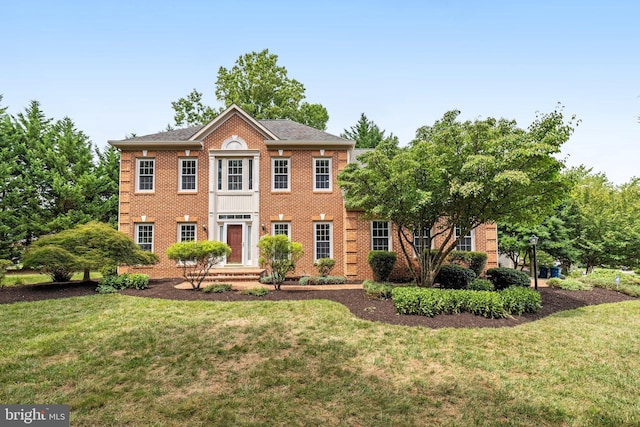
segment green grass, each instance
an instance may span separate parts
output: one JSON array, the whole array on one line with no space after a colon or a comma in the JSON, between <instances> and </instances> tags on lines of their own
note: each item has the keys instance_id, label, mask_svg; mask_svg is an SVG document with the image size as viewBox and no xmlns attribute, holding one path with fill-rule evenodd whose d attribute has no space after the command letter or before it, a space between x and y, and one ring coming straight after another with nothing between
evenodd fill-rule
<instances>
[{"instance_id":1,"label":"green grass","mask_svg":"<svg viewBox=\"0 0 640 427\"><path fill-rule=\"evenodd\" d=\"M636 297L640 296L640 276L633 273L626 273L619 270L599 268L594 270L591 274L577 278L581 282L593 286L608 289L615 290L622 293ZM615 279L617 275L620 279L620 283L616 284Z\"/></svg>"},{"instance_id":2,"label":"green grass","mask_svg":"<svg viewBox=\"0 0 640 427\"><path fill-rule=\"evenodd\" d=\"M43 274L39 274L35 273L31 274L18 274L10 273L5 276L4 285L7 286L12 286L16 285L16 282L23 284L29 284L48 283L52 281L49 275ZM84 277L82 272L78 272L74 273L71 280L80 280ZM90 272L91 279L99 279L103 277L99 272Z\"/></svg>"},{"instance_id":3,"label":"green grass","mask_svg":"<svg viewBox=\"0 0 640 427\"><path fill-rule=\"evenodd\" d=\"M71 405L71 426L181 426L185 425L230 426L296 425L401 426L535 426L640 425L640 339L640 301L586 307L513 328L495 329L428 329L379 324L357 319L342 305L327 301L299 301L228 303L158 300L110 294L0 306L0 403L66 403Z\"/></svg>"}]
</instances>

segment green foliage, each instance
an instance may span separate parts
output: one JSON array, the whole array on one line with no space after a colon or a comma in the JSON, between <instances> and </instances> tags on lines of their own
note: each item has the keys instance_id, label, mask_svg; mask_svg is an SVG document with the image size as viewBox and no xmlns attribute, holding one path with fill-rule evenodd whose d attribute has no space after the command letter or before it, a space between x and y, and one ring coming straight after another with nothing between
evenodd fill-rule
<instances>
[{"instance_id":1,"label":"green foliage","mask_svg":"<svg viewBox=\"0 0 640 427\"><path fill-rule=\"evenodd\" d=\"M338 183L343 191L347 208L363 210L368 217L388 219L401 231L400 245L410 269L417 253L418 268L411 270L419 286L431 286L444 261L458 243L452 230L455 225L459 227L461 236L484 223L543 218L552 210L569 186L560 173L564 165L556 156L573 131L572 123L565 123L561 109L552 113L539 116L526 131L518 128L515 121L490 119L459 122L459 111L450 111L431 126L425 126L417 131L415 140L407 147L400 147L392 142L382 142L375 149L360 156L359 161L348 164L338 177ZM437 235L444 237L435 241L442 243L430 254L428 249ZM422 230L425 237L416 241L412 238L414 230Z\"/></svg>"},{"instance_id":2,"label":"green foliage","mask_svg":"<svg viewBox=\"0 0 640 427\"><path fill-rule=\"evenodd\" d=\"M115 289L115 290L132 289L142 290L148 288L149 279L148 275L142 274L132 274L126 273L119 275L114 275L103 277L100 282L99 287L104 287L102 288L111 287Z\"/></svg>"},{"instance_id":3,"label":"green foliage","mask_svg":"<svg viewBox=\"0 0 640 427\"><path fill-rule=\"evenodd\" d=\"M296 264L303 254L302 245L296 242L291 242L286 235L274 235L276 236L265 235L260 240L257 245L260 250L260 257L259 262L261 266L267 270L267 275L271 278L271 282L276 290L279 290L288 273L294 271Z\"/></svg>"},{"instance_id":4,"label":"green foliage","mask_svg":"<svg viewBox=\"0 0 640 427\"><path fill-rule=\"evenodd\" d=\"M589 284L580 281L576 279L569 279L551 278L546 282L549 287L575 291L587 291L592 290L593 286Z\"/></svg>"},{"instance_id":5,"label":"green foliage","mask_svg":"<svg viewBox=\"0 0 640 427\"><path fill-rule=\"evenodd\" d=\"M175 113L174 119L176 125L197 125L207 123L223 110L234 103L256 119L289 119L321 130L325 129L329 117L326 108L319 104L310 104L305 101L305 89L302 83L288 77L286 68L277 64L278 56L265 49L259 52L253 52L240 56L231 70L221 66L218 71L215 94L218 100L226 106L217 111L202 103L202 94L194 89L187 97L171 103Z\"/></svg>"},{"instance_id":6,"label":"green foliage","mask_svg":"<svg viewBox=\"0 0 640 427\"><path fill-rule=\"evenodd\" d=\"M39 245L31 247L25 255L23 262L23 267L40 271L45 274L49 275L54 282L65 282L69 281L74 271L78 268L80 263L77 257L61 246L53 245L40 245L44 239L38 241Z\"/></svg>"},{"instance_id":7,"label":"green foliage","mask_svg":"<svg viewBox=\"0 0 640 427\"><path fill-rule=\"evenodd\" d=\"M476 276L473 270L457 265L443 265L436 277L435 281L440 284L440 288L451 289L464 289L468 287L471 282Z\"/></svg>"},{"instance_id":8,"label":"green foliage","mask_svg":"<svg viewBox=\"0 0 640 427\"><path fill-rule=\"evenodd\" d=\"M221 283L215 283L207 286L201 290L205 293L222 293L231 291L232 287L232 285L231 284Z\"/></svg>"},{"instance_id":9,"label":"green foliage","mask_svg":"<svg viewBox=\"0 0 640 427\"><path fill-rule=\"evenodd\" d=\"M112 286L108 284L99 283L96 289L96 293L102 294L117 293L119 290Z\"/></svg>"},{"instance_id":10,"label":"green foliage","mask_svg":"<svg viewBox=\"0 0 640 427\"><path fill-rule=\"evenodd\" d=\"M0 259L0 289L4 286L4 282L6 274L8 268L12 266L13 264L12 262L8 260Z\"/></svg>"},{"instance_id":11,"label":"green foliage","mask_svg":"<svg viewBox=\"0 0 640 427\"><path fill-rule=\"evenodd\" d=\"M103 223L93 222L77 226L72 229L64 230L58 233L41 237L30 246L23 263L28 267L45 272L56 269L70 273L76 270L85 270L85 280L89 280L89 271L116 264L135 265L149 265L159 262L155 254L141 250L130 237Z\"/></svg>"},{"instance_id":12,"label":"green foliage","mask_svg":"<svg viewBox=\"0 0 640 427\"><path fill-rule=\"evenodd\" d=\"M117 275L117 265L105 265L99 269L100 272L103 277L113 276Z\"/></svg>"},{"instance_id":13,"label":"green foliage","mask_svg":"<svg viewBox=\"0 0 640 427\"><path fill-rule=\"evenodd\" d=\"M486 291L429 289L408 287L397 287L392 290L392 298L398 314L422 315L431 317L441 314L455 314L463 312L467 312L489 318L503 318L513 314L517 315L536 312L541 308L541 298L539 293L530 289L518 288L511 288L498 292Z\"/></svg>"},{"instance_id":14,"label":"green foliage","mask_svg":"<svg viewBox=\"0 0 640 427\"><path fill-rule=\"evenodd\" d=\"M304 276L300 278L299 283L301 285L318 285L339 284L344 284L347 280L345 276Z\"/></svg>"},{"instance_id":15,"label":"green foliage","mask_svg":"<svg viewBox=\"0 0 640 427\"><path fill-rule=\"evenodd\" d=\"M470 269L474 272L476 276L480 276L484 270L487 260L487 254L483 252L471 251L463 251L455 250L450 253L448 257L448 261L452 263L460 263L464 266Z\"/></svg>"},{"instance_id":16,"label":"green foliage","mask_svg":"<svg viewBox=\"0 0 640 427\"><path fill-rule=\"evenodd\" d=\"M374 279L379 282L384 282L388 281L397 259L397 254L393 252L376 250L378 251L370 251L367 259L374 275Z\"/></svg>"},{"instance_id":17,"label":"green foliage","mask_svg":"<svg viewBox=\"0 0 640 427\"><path fill-rule=\"evenodd\" d=\"M514 285L524 287L531 287L531 278L525 273L515 269L500 267L496 268L488 269L486 273L488 278L493 284L496 290L502 290Z\"/></svg>"},{"instance_id":18,"label":"green foliage","mask_svg":"<svg viewBox=\"0 0 640 427\"><path fill-rule=\"evenodd\" d=\"M245 290L241 291L241 293L245 295L249 295L261 297L266 295L270 292L267 288L261 287L256 287L252 288L249 288Z\"/></svg>"},{"instance_id":19,"label":"green foliage","mask_svg":"<svg viewBox=\"0 0 640 427\"><path fill-rule=\"evenodd\" d=\"M314 262L314 266L318 269L320 276L324 277L328 276L334 267L336 262L334 259L328 258L320 258Z\"/></svg>"},{"instance_id":20,"label":"green foliage","mask_svg":"<svg viewBox=\"0 0 640 427\"><path fill-rule=\"evenodd\" d=\"M392 134L385 138L385 131L380 129L374 122L368 119L363 112L357 123L348 130L346 128L340 136L346 139L352 140L356 142L355 148L374 148L385 140L392 143L397 143L397 138Z\"/></svg>"},{"instance_id":21,"label":"green foliage","mask_svg":"<svg viewBox=\"0 0 640 427\"><path fill-rule=\"evenodd\" d=\"M491 291L495 290L493 283L487 279L475 278L469 284L466 288L467 290L486 291Z\"/></svg>"},{"instance_id":22,"label":"green foliage","mask_svg":"<svg viewBox=\"0 0 640 427\"><path fill-rule=\"evenodd\" d=\"M191 285L193 289L199 289L204 279L211 268L215 265L220 263L223 259L231 254L231 249L227 244L216 241L192 241L188 242L177 242L170 246L166 251L168 258L178 263L182 269L183 276Z\"/></svg>"},{"instance_id":23,"label":"green foliage","mask_svg":"<svg viewBox=\"0 0 640 427\"><path fill-rule=\"evenodd\" d=\"M369 297L382 300L390 299L392 296L392 290L396 287L391 283L387 282L383 282L383 283L370 280L365 280L363 283L363 288L365 292Z\"/></svg>"},{"instance_id":24,"label":"green foliage","mask_svg":"<svg viewBox=\"0 0 640 427\"><path fill-rule=\"evenodd\" d=\"M577 279L581 282L596 287L613 290L632 296L636 297L640 296L640 277L635 274L623 273L619 270L609 269L595 269L590 273ZM615 279L618 275L620 284L616 284Z\"/></svg>"}]
</instances>

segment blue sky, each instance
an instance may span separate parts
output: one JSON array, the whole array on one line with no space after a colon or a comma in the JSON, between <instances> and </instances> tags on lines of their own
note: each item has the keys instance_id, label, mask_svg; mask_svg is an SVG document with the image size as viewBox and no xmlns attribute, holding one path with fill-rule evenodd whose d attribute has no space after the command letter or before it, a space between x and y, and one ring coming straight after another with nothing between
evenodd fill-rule
<instances>
[{"instance_id":1,"label":"blue sky","mask_svg":"<svg viewBox=\"0 0 640 427\"><path fill-rule=\"evenodd\" d=\"M22 0L3 4L1 13L4 44L0 62L0 93L11 114L19 113L34 99L40 102L47 116L58 119L68 115L100 147L133 131L140 135L160 131L173 121L171 102L197 88L209 104L218 106L213 90L219 66L231 67L240 55L266 48L279 56L279 64L306 87L307 101L324 105L329 112L328 132L338 134L355 123L362 112L405 144L412 139L418 127L432 123L448 110L460 109L463 119L504 117L517 120L521 127L529 126L537 111L550 112L561 101L568 115L575 114L582 121L563 151L569 165L585 164L620 184L640 174L640 54L640 2L634 1L353 1L153 1L66 2Z\"/></svg>"}]
</instances>

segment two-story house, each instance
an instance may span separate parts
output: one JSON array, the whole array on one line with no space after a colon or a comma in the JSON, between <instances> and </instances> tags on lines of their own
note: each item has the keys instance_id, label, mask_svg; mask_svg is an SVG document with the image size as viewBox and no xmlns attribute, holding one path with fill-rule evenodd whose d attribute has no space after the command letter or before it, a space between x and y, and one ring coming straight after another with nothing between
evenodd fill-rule
<instances>
[{"instance_id":1,"label":"two-story house","mask_svg":"<svg viewBox=\"0 0 640 427\"><path fill-rule=\"evenodd\" d=\"M241 267L243 271L259 272L257 241L265 234L285 234L292 240L301 243L305 253L296 270L296 274L316 274L313 261L325 257L336 259L336 265L332 274L344 275L353 281L373 277L366 258L370 249L394 250L390 224L383 221L365 221L360 218L360 212L346 211L341 192L336 183L337 174L358 155L353 142L289 120L255 120L239 107L233 105L206 125L148 135L109 143L121 151L119 229L133 238L142 248L155 252L160 258L160 263L152 267L136 267L128 270L144 272L154 278L181 276L180 267L166 257L165 250L174 242L205 239L226 242L233 251L224 262L219 274ZM478 228L463 240L464 249L486 251L489 257L488 266L497 266L497 238L494 224Z\"/></svg>"}]
</instances>

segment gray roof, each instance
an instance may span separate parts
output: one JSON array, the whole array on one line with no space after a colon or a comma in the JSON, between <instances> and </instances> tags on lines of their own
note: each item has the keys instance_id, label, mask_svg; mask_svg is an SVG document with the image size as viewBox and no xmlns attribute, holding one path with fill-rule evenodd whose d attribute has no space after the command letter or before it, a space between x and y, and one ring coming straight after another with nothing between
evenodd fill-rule
<instances>
[{"instance_id":1,"label":"gray roof","mask_svg":"<svg viewBox=\"0 0 640 427\"><path fill-rule=\"evenodd\" d=\"M348 142L348 140L339 137L311 127L289 120L258 120L258 122L281 140L300 141L339 142ZM206 125L199 125L186 128L173 130L135 137L124 140L124 142L157 142L170 141L174 142L181 141L187 141Z\"/></svg>"}]
</instances>

